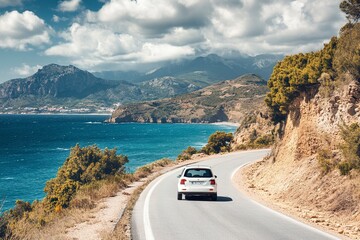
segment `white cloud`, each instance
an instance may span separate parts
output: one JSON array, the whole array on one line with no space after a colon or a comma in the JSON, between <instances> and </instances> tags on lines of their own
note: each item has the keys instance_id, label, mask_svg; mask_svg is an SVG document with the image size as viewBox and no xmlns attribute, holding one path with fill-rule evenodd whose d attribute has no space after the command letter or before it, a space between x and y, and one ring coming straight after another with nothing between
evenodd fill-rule
<instances>
[{"instance_id":1,"label":"white cloud","mask_svg":"<svg viewBox=\"0 0 360 240\"><path fill-rule=\"evenodd\" d=\"M72 12L76 11L80 8L81 0L67 0L59 3L58 10L64 12Z\"/></svg>"},{"instance_id":2,"label":"white cloud","mask_svg":"<svg viewBox=\"0 0 360 240\"><path fill-rule=\"evenodd\" d=\"M60 22L60 17L56 15L53 15L53 21L57 23Z\"/></svg>"},{"instance_id":3,"label":"white cloud","mask_svg":"<svg viewBox=\"0 0 360 240\"><path fill-rule=\"evenodd\" d=\"M0 0L0 8L12 6L18 6L22 5L22 0Z\"/></svg>"},{"instance_id":4,"label":"white cloud","mask_svg":"<svg viewBox=\"0 0 360 240\"><path fill-rule=\"evenodd\" d=\"M102 57L114 55L119 55L128 53L133 51L137 48L136 44L136 40L131 36L126 34L116 34L111 31L104 28L101 28L95 25L83 26L77 23L75 23L70 27L69 31L62 33L62 37L69 42L61 44L52 47L45 51L47 55L56 55L72 57L89 55L94 56Z\"/></svg>"},{"instance_id":5,"label":"white cloud","mask_svg":"<svg viewBox=\"0 0 360 240\"><path fill-rule=\"evenodd\" d=\"M173 60L179 58L185 57L190 55L194 55L194 49L188 46L174 46L167 44L161 44L145 43L142 48L140 53L141 57L140 56L139 60L146 63L147 62L158 62L162 61Z\"/></svg>"},{"instance_id":6,"label":"white cloud","mask_svg":"<svg viewBox=\"0 0 360 240\"><path fill-rule=\"evenodd\" d=\"M96 25L91 25L83 26L75 22L67 32L62 33L62 37L68 41L66 42L52 47L46 50L45 54L51 56L62 56L72 58L77 65L84 67L93 67L98 65L119 63L124 62L133 62L146 63L170 60L179 57L195 54L192 48L187 46L175 46L168 44L159 44L146 42L142 42L130 35L115 33L108 29L102 28Z\"/></svg>"},{"instance_id":7,"label":"white cloud","mask_svg":"<svg viewBox=\"0 0 360 240\"><path fill-rule=\"evenodd\" d=\"M251 55L265 53L295 53L300 51L310 51L320 49L323 43L338 33L341 26L347 21L339 9L337 1L319 0L315 1L305 0L265 0L261 1L251 0L141 0L134 1L126 0L110 0L104 2L103 6L98 12L86 11L77 18L78 23L74 24L66 31L59 34L63 41L46 50L46 55L69 57L73 63L86 68L95 68L101 66L127 66L132 63L139 68L139 64L173 60L198 54L231 52L236 51ZM76 3L72 0L66 3Z\"/></svg>"},{"instance_id":8,"label":"white cloud","mask_svg":"<svg viewBox=\"0 0 360 240\"><path fill-rule=\"evenodd\" d=\"M33 12L27 11L20 13L16 11L8 12L0 16L0 48L10 48L20 50L28 50L32 46L40 46L44 44L50 43L50 33L51 29L46 26L45 22L34 14Z\"/></svg>"},{"instance_id":9,"label":"white cloud","mask_svg":"<svg viewBox=\"0 0 360 240\"><path fill-rule=\"evenodd\" d=\"M37 72L36 71L43 67L39 65L31 66L24 63L23 63L21 67L16 67L11 69L13 73L17 75L22 77L26 77L32 75Z\"/></svg>"}]
</instances>

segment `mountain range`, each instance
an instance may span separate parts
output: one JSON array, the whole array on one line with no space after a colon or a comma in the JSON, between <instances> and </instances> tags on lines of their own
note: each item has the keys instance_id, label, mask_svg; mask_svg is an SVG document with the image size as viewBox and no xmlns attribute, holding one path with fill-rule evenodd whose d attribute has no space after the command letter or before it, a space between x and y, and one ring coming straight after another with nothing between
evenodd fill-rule
<instances>
[{"instance_id":1,"label":"mountain range","mask_svg":"<svg viewBox=\"0 0 360 240\"><path fill-rule=\"evenodd\" d=\"M107 72L91 73L72 66L61 66L53 63L45 66L33 75L28 77L10 80L0 85L0 112L15 111L21 111L25 108L43 108L44 106L54 108L84 108L94 111L99 108L106 108L111 107L115 104L124 104L173 97L192 92L227 79L233 79L246 73L254 73L267 80L270 73L280 57L279 55L262 55L254 57L244 56L236 58L226 59L212 54L205 57L201 57L176 63L171 63L149 73L131 72Z\"/></svg>"},{"instance_id":2,"label":"mountain range","mask_svg":"<svg viewBox=\"0 0 360 240\"><path fill-rule=\"evenodd\" d=\"M94 72L93 74L98 77L106 79L119 80L125 80L134 83L138 83L161 77L170 76L192 83L197 86L202 87L207 86L220 81L232 79L245 74L254 73L264 79L269 79L275 64L284 57L283 55L265 54L255 56L239 55L227 58L221 57L215 54L211 54L209 55L167 64L159 68L142 74L140 71L114 71Z\"/></svg>"}]
</instances>

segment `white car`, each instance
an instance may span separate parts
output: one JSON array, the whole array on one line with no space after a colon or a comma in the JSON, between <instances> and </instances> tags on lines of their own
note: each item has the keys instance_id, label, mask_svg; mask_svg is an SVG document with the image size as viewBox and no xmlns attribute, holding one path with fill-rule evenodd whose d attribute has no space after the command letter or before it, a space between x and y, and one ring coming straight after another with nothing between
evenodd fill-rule
<instances>
[{"instance_id":1,"label":"white car","mask_svg":"<svg viewBox=\"0 0 360 240\"><path fill-rule=\"evenodd\" d=\"M213 174L212 169L208 166L186 166L182 171L181 175L178 176L179 179L178 184L177 199L182 201L182 195L185 195L185 200L190 196L209 196L213 201L217 201L217 184L216 180L217 176Z\"/></svg>"}]
</instances>

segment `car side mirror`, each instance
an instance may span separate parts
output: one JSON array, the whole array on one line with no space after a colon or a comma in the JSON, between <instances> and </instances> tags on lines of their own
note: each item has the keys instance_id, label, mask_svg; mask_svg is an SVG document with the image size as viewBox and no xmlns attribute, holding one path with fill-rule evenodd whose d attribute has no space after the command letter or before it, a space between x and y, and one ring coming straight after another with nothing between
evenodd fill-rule
<instances>
[{"instance_id":1,"label":"car side mirror","mask_svg":"<svg viewBox=\"0 0 360 240\"><path fill-rule=\"evenodd\" d=\"M217 175L214 175L215 178L217 178Z\"/></svg>"},{"instance_id":2,"label":"car side mirror","mask_svg":"<svg viewBox=\"0 0 360 240\"><path fill-rule=\"evenodd\" d=\"M178 175L177 178L180 178L181 176L182 175Z\"/></svg>"}]
</instances>

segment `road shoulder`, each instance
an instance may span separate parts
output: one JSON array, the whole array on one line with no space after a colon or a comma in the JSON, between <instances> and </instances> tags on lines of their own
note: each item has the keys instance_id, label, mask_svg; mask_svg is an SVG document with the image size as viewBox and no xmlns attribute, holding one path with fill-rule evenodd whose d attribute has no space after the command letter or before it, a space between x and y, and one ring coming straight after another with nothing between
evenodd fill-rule
<instances>
[{"instance_id":1,"label":"road shoulder","mask_svg":"<svg viewBox=\"0 0 360 240\"><path fill-rule=\"evenodd\" d=\"M258 188L253 184L252 179L252 169L255 165L261 161L261 158L257 162L247 165L239 169L234 174L232 180L235 186L239 191L243 193L256 202L267 207L283 214L298 221L313 227L317 229L328 233L341 239L347 240L352 239L340 234L329 226L326 228L326 224L320 225L318 224L319 218L318 213L313 212L309 210L305 210L306 206L294 206L291 202L287 202L283 199L278 199L269 192L264 188ZM326 216L321 216L321 217L326 219ZM322 224L324 220L320 220Z\"/></svg>"}]
</instances>

